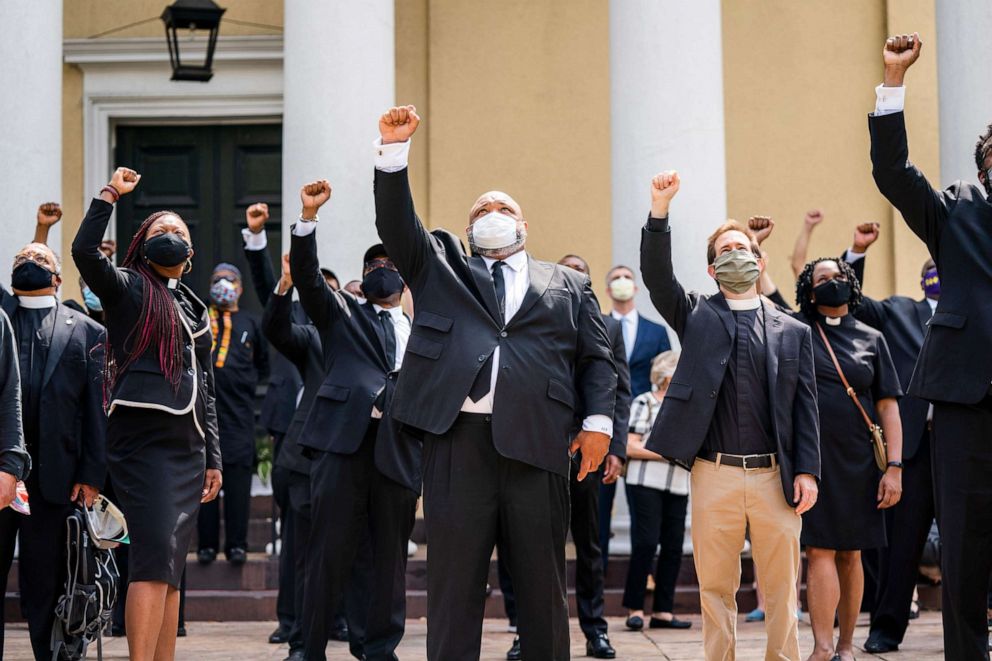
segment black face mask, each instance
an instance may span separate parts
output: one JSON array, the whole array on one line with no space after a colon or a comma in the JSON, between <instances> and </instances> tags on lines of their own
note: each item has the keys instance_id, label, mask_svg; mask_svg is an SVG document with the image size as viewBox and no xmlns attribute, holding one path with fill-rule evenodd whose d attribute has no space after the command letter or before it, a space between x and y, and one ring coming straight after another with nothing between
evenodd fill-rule
<instances>
[{"instance_id":1,"label":"black face mask","mask_svg":"<svg viewBox=\"0 0 992 661\"><path fill-rule=\"evenodd\" d=\"M813 292L816 304L829 307L838 307L849 303L851 295L851 287L850 283L839 279L832 279L813 288Z\"/></svg>"},{"instance_id":2,"label":"black face mask","mask_svg":"<svg viewBox=\"0 0 992 661\"><path fill-rule=\"evenodd\" d=\"M382 267L375 269L367 274L364 278L361 285L362 291L368 299L377 301L387 299L403 291L404 284L402 278L399 273L388 268Z\"/></svg>"},{"instance_id":3,"label":"black face mask","mask_svg":"<svg viewBox=\"0 0 992 661\"><path fill-rule=\"evenodd\" d=\"M13 288L22 291L33 291L52 287L52 277L54 273L32 261L26 261L13 269L12 273L11 284Z\"/></svg>"},{"instance_id":4,"label":"black face mask","mask_svg":"<svg viewBox=\"0 0 992 661\"><path fill-rule=\"evenodd\" d=\"M174 267L187 260L191 251L189 245L180 237L173 233L165 233L144 241L144 252L146 259L160 266L167 267Z\"/></svg>"}]
</instances>

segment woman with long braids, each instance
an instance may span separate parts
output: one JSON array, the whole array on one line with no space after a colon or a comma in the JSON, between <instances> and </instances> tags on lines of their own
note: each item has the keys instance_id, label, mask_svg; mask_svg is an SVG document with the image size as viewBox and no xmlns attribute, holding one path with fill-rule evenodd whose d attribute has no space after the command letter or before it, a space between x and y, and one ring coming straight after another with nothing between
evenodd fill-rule
<instances>
[{"instance_id":1,"label":"woman with long braids","mask_svg":"<svg viewBox=\"0 0 992 661\"><path fill-rule=\"evenodd\" d=\"M221 486L221 464L213 390L210 322L206 306L180 281L194 255L187 225L174 211L152 213L138 228L119 269L99 250L115 201L135 188L141 176L128 168L119 168L91 205L72 244L72 256L84 280L101 300L106 314L107 336L105 401L109 418L107 445L108 469L130 529L129 580L125 621L131 661L162 661L174 658L180 595L178 591L200 504L215 499Z\"/></svg>"}]
</instances>

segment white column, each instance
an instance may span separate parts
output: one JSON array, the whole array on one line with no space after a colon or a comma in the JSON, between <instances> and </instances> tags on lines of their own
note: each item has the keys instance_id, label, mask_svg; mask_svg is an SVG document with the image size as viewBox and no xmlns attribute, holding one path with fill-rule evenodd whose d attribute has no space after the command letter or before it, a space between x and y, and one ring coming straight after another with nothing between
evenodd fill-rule
<instances>
[{"instance_id":1,"label":"white column","mask_svg":"<svg viewBox=\"0 0 992 661\"><path fill-rule=\"evenodd\" d=\"M3 3L4 36L0 41L0 116L4 125L0 133L0 151L3 161L0 167L4 189L4 209L0 218L0 282L9 286L10 270L14 254L33 237L37 208L41 202L62 200L62 55L63 13L61 0L39 3ZM49 237L49 244L61 254L61 226L56 224Z\"/></svg>"},{"instance_id":2,"label":"white column","mask_svg":"<svg viewBox=\"0 0 992 661\"><path fill-rule=\"evenodd\" d=\"M650 178L661 170L678 169L683 183L672 208L674 270L686 288L715 292L715 286L706 273L705 248L707 235L726 218L726 181L720 0L697 0L691 3L674 0L610 0L610 14L613 260L638 270L640 236L650 208ZM614 508L612 552L629 553L629 515L619 492ZM639 312L658 321L659 317L642 286L637 299ZM670 332L674 346L678 340Z\"/></svg>"},{"instance_id":3,"label":"white column","mask_svg":"<svg viewBox=\"0 0 992 661\"><path fill-rule=\"evenodd\" d=\"M940 160L942 180L945 185L960 179L977 184L977 170L974 160L974 150L978 137L992 120L992 79L989 74L989 67L992 63L992 45L987 38L992 31L992 4L985 0L939 0L936 5L937 13L937 46L939 93ZM911 73L907 78L907 86L911 88L913 80Z\"/></svg>"},{"instance_id":4,"label":"white column","mask_svg":"<svg viewBox=\"0 0 992 661\"><path fill-rule=\"evenodd\" d=\"M285 0L283 156L283 236L288 247L290 225L297 219L300 210L299 191L302 184L326 177L334 190L330 201L321 211L317 235L321 264L336 271L343 282L361 276L361 260L365 249L379 240L374 226L373 179L373 141L378 134L377 119L393 103L395 91L394 40L394 0L363 0L359 2L315 2L308 0Z\"/></svg>"}]
</instances>

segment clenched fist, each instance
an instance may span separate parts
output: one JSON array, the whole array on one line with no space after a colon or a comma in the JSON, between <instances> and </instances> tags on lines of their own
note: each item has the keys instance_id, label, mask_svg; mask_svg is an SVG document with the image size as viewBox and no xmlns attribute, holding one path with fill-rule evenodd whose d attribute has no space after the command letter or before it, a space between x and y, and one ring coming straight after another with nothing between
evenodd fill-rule
<instances>
[{"instance_id":1,"label":"clenched fist","mask_svg":"<svg viewBox=\"0 0 992 661\"><path fill-rule=\"evenodd\" d=\"M677 171L672 170L670 171L665 171L653 177L651 188L652 203L651 212L652 217L661 219L667 217L670 203L673 198L677 193L680 187L680 180Z\"/></svg>"},{"instance_id":2,"label":"clenched fist","mask_svg":"<svg viewBox=\"0 0 992 661\"><path fill-rule=\"evenodd\" d=\"M896 35L887 39L883 51L883 60L885 67L884 85L891 87L902 86L905 73L919 58L922 46L922 40L917 32L910 35Z\"/></svg>"},{"instance_id":3,"label":"clenched fist","mask_svg":"<svg viewBox=\"0 0 992 661\"><path fill-rule=\"evenodd\" d=\"M268 207L266 203L256 203L249 206L246 210L246 220L248 228L252 233L257 234L261 232L264 228L265 223L269 217Z\"/></svg>"},{"instance_id":4,"label":"clenched fist","mask_svg":"<svg viewBox=\"0 0 992 661\"><path fill-rule=\"evenodd\" d=\"M814 210L807 211L804 218L805 225L810 228L814 227L824 220L824 216L821 210L817 209L812 209Z\"/></svg>"},{"instance_id":5,"label":"clenched fist","mask_svg":"<svg viewBox=\"0 0 992 661\"><path fill-rule=\"evenodd\" d=\"M303 217L307 219L312 219L316 214L319 208L328 201L331 195L331 186L327 180L320 180L304 185L301 189L301 200L303 207Z\"/></svg>"},{"instance_id":6,"label":"clenched fist","mask_svg":"<svg viewBox=\"0 0 992 661\"><path fill-rule=\"evenodd\" d=\"M759 246L771 234L774 228L775 224L772 218L767 216L752 216L748 222L748 228L754 233Z\"/></svg>"},{"instance_id":7,"label":"clenched fist","mask_svg":"<svg viewBox=\"0 0 992 661\"><path fill-rule=\"evenodd\" d=\"M110 183L117 191L120 196L132 192L139 182L141 177L137 172L131 169L123 167L118 167L113 174Z\"/></svg>"},{"instance_id":8,"label":"clenched fist","mask_svg":"<svg viewBox=\"0 0 992 661\"><path fill-rule=\"evenodd\" d=\"M59 222L63 214L59 204L56 202L48 202L40 205L37 214L37 224L43 226L49 227L54 225Z\"/></svg>"},{"instance_id":9,"label":"clenched fist","mask_svg":"<svg viewBox=\"0 0 992 661\"><path fill-rule=\"evenodd\" d=\"M381 116L379 122L379 129L383 144L387 144L407 141L417 129L421 120L413 105L406 105L392 108Z\"/></svg>"},{"instance_id":10,"label":"clenched fist","mask_svg":"<svg viewBox=\"0 0 992 661\"><path fill-rule=\"evenodd\" d=\"M859 224L855 229L854 236L852 248L856 253L863 253L878 239L880 230L880 224L875 222Z\"/></svg>"}]
</instances>

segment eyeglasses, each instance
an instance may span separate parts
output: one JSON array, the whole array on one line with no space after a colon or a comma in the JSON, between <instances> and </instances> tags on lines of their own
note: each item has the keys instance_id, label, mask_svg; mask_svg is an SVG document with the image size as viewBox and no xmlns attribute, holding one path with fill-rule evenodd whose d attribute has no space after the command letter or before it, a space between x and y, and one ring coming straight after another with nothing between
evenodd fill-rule
<instances>
[{"instance_id":1,"label":"eyeglasses","mask_svg":"<svg viewBox=\"0 0 992 661\"><path fill-rule=\"evenodd\" d=\"M376 258L365 263L365 271L366 273L379 268L387 268L396 271L397 269L394 263L390 259L384 258Z\"/></svg>"}]
</instances>

